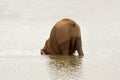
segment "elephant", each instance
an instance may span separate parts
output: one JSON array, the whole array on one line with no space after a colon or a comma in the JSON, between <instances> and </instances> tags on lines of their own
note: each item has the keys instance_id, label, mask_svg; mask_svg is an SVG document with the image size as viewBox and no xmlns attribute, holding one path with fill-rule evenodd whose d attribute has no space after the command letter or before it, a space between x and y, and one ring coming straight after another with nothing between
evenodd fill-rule
<instances>
[{"instance_id":1,"label":"elephant","mask_svg":"<svg viewBox=\"0 0 120 80\"><path fill-rule=\"evenodd\" d=\"M80 57L80 55L85 55L83 54L82 45L81 34L79 25L74 21L70 19L66 18L65 18L61 20L56 23L53 27L50 33L50 37L46 40L45 45L43 48L42 50L41 48L41 54L52 55L74 55L75 51L77 51Z\"/></svg>"}]
</instances>

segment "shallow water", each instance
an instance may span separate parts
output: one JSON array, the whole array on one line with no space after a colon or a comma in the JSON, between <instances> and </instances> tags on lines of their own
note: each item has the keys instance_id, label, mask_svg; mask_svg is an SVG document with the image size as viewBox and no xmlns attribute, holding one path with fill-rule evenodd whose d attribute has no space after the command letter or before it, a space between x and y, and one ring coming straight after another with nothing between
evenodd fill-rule
<instances>
[{"instance_id":1,"label":"shallow water","mask_svg":"<svg viewBox=\"0 0 120 80\"><path fill-rule=\"evenodd\" d=\"M0 80L120 80L120 43L120 9L119 0L87 0L0 0ZM51 56L41 55L39 50L43 47L46 39L48 39L50 31L54 24L61 19L66 17L74 20L80 25L82 37L83 50L85 55L82 57L78 57L77 54L74 56Z\"/></svg>"},{"instance_id":2,"label":"shallow water","mask_svg":"<svg viewBox=\"0 0 120 80\"><path fill-rule=\"evenodd\" d=\"M25 54L20 54L8 56L7 55L5 56L0 57L0 79L7 80L37 80L35 79L44 80L115 80L119 80L120 70L120 57L119 59L120 54L119 53L113 54L112 53L106 54L102 53L96 54L86 54L85 56L81 57L74 55L76 56L58 56L60 55L53 56L43 55L39 55L39 51L28 51L24 52L20 52Z\"/></svg>"}]
</instances>

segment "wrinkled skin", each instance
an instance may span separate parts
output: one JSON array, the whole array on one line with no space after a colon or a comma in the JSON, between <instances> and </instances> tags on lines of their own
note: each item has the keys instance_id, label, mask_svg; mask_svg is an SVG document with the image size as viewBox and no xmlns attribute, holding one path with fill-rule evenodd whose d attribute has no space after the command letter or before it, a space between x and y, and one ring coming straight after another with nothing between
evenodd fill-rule
<instances>
[{"instance_id":1,"label":"wrinkled skin","mask_svg":"<svg viewBox=\"0 0 120 80\"><path fill-rule=\"evenodd\" d=\"M82 44L81 38L81 34L79 25L72 20L68 19L63 19L61 20L55 24L51 31L49 39L45 42L45 45L43 49L41 49L41 54L56 55L73 55L75 53L76 49L79 55L83 55Z\"/></svg>"}]
</instances>

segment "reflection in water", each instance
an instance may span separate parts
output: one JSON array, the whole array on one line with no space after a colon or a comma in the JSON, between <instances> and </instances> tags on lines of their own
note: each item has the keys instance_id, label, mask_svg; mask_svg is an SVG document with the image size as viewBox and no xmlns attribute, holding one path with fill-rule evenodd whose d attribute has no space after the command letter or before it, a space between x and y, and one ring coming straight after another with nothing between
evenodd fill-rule
<instances>
[{"instance_id":1,"label":"reflection in water","mask_svg":"<svg viewBox=\"0 0 120 80\"><path fill-rule=\"evenodd\" d=\"M82 57L74 56L60 56L57 55L53 56L49 56L50 59L49 66L50 73L52 80L78 80L79 77L79 79L82 78L81 74L82 74L81 70L82 66Z\"/></svg>"}]
</instances>

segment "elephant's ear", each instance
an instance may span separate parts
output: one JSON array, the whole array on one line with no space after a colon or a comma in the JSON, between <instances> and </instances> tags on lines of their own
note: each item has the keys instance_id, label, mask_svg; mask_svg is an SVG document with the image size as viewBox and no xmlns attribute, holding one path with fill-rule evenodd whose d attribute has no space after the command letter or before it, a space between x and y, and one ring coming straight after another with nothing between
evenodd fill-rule
<instances>
[{"instance_id":1,"label":"elephant's ear","mask_svg":"<svg viewBox=\"0 0 120 80\"><path fill-rule=\"evenodd\" d=\"M76 49L79 55L83 55L82 44L81 37L77 37L76 40Z\"/></svg>"}]
</instances>

